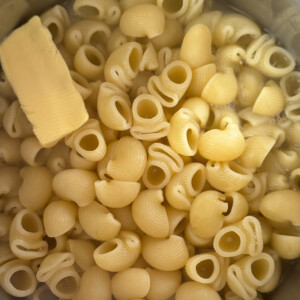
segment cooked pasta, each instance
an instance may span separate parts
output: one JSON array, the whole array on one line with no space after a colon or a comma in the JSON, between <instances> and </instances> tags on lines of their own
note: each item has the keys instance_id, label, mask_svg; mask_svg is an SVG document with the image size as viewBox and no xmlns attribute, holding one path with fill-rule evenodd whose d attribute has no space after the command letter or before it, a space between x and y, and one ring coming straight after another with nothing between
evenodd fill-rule
<instances>
[{"instance_id":1,"label":"cooked pasta","mask_svg":"<svg viewBox=\"0 0 300 300\"><path fill-rule=\"evenodd\" d=\"M294 103L300 99L300 92L299 87L300 89L299 82L299 78L300 72L296 71L293 71L280 79L280 86L287 102L290 103Z\"/></svg>"},{"instance_id":2,"label":"cooked pasta","mask_svg":"<svg viewBox=\"0 0 300 300\"><path fill-rule=\"evenodd\" d=\"M158 56L156 51L154 47L150 41L145 47L143 55L139 65L139 70L142 71L148 70L149 71L155 70L159 67Z\"/></svg>"}]
</instances>

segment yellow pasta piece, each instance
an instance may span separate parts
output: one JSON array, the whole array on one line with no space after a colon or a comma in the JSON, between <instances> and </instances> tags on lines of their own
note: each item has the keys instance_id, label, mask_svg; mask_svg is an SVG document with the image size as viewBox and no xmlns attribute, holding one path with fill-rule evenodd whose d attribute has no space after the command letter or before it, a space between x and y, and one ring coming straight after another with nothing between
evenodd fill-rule
<instances>
[{"instance_id":1,"label":"yellow pasta piece","mask_svg":"<svg viewBox=\"0 0 300 300\"><path fill-rule=\"evenodd\" d=\"M51 36L47 29L41 24L40 17L34 17L26 24L12 33L1 45L0 50L1 64L21 103L23 109L27 117L33 125L35 134L44 147L51 147L58 141L65 136L78 128L87 121L88 115L86 111L81 97L74 87L67 67L57 49L51 39ZM28 68L31 68L31 73L27 72ZM26 51L22 50L25 49L24 45L26 45Z\"/></svg>"}]
</instances>

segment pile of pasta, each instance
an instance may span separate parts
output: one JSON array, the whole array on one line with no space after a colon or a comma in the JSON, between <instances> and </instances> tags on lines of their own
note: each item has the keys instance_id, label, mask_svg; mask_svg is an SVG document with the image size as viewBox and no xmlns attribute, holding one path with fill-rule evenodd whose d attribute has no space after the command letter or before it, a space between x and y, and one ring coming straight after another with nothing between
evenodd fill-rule
<instances>
[{"instance_id":1,"label":"pile of pasta","mask_svg":"<svg viewBox=\"0 0 300 300\"><path fill-rule=\"evenodd\" d=\"M293 57L250 19L240 14L224 14L219 11L203 11L203 0L120 0L75 0L72 12L61 6L56 6L41 15L42 22L51 32L53 40L68 66L75 85L84 100L90 118L84 125L51 148L42 148L7 80L0 81L0 196L0 283L3 290L12 296L34 299L113 299L123 300L136 299L163 300L173 296L177 300L193 299L214 300L262 299L261 293L271 292L281 279L281 259L292 260L300 256L300 112L300 72L294 71L295 63Z\"/></svg>"}]
</instances>

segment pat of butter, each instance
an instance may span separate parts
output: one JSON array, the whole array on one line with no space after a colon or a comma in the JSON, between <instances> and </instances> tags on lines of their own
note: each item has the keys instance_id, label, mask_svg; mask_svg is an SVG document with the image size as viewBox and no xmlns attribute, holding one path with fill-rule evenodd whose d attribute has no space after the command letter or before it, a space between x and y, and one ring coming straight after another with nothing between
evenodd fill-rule
<instances>
[{"instance_id":1,"label":"pat of butter","mask_svg":"<svg viewBox=\"0 0 300 300\"><path fill-rule=\"evenodd\" d=\"M64 137L80 127L88 120L88 114L85 108L82 97L76 89L74 85L67 66L53 41L50 33L47 28L43 26L39 17L33 16L26 24L12 32L10 36L0 45L0 59L2 67L7 78L14 90L29 121L32 123L34 132L43 147L50 147Z\"/></svg>"}]
</instances>

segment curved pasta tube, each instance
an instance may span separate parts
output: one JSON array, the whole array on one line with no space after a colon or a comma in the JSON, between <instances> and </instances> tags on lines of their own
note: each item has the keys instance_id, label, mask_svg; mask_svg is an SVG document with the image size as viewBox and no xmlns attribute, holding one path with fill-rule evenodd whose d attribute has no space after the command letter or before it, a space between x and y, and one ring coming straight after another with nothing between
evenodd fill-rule
<instances>
[{"instance_id":1,"label":"curved pasta tube","mask_svg":"<svg viewBox=\"0 0 300 300\"><path fill-rule=\"evenodd\" d=\"M9 234L11 224L12 220L12 217L4 213L0 213L0 236L1 240L7 239Z\"/></svg>"},{"instance_id":2,"label":"curved pasta tube","mask_svg":"<svg viewBox=\"0 0 300 300\"><path fill-rule=\"evenodd\" d=\"M124 44L120 47L113 51L108 58L105 65L104 69L104 73L106 81L113 83L124 91L128 91L133 85L133 80L137 75L139 71L139 65L142 58L143 52L142 48L140 44L135 42L129 42Z\"/></svg>"},{"instance_id":3,"label":"curved pasta tube","mask_svg":"<svg viewBox=\"0 0 300 300\"><path fill-rule=\"evenodd\" d=\"M218 49L216 53L216 64L218 71L222 72L229 68L237 72L241 69L241 65L245 58L246 53L244 49L240 46L235 44L231 45L226 45L219 48Z\"/></svg>"},{"instance_id":4,"label":"curved pasta tube","mask_svg":"<svg viewBox=\"0 0 300 300\"><path fill-rule=\"evenodd\" d=\"M90 235L93 239L105 241L110 240L116 237L119 233L121 227L121 223L115 219L113 215L106 207L95 201L94 201L88 205L79 208L78 213L79 221L82 227L88 235Z\"/></svg>"},{"instance_id":5,"label":"curved pasta tube","mask_svg":"<svg viewBox=\"0 0 300 300\"><path fill-rule=\"evenodd\" d=\"M73 82L74 85L76 89L80 94L84 101L85 100L92 94L92 88L90 84L82 75L77 72L73 70L70 70L70 74L72 78Z\"/></svg>"},{"instance_id":6,"label":"curved pasta tube","mask_svg":"<svg viewBox=\"0 0 300 300\"><path fill-rule=\"evenodd\" d=\"M113 83L105 82L100 85L99 94L97 104L97 108L100 119L108 128L115 130L126 130L132 127L132 119L131 104L128 95Z\"/></svg>"},{"instance_id":7,"label":"curved pasta tube","mask_svg":"<svg viewBox=\"0 0 300 300\"><path fill-rule=\"evenodd\" d=\"M195 233L201 237L206 238L210 238L214 237L217 232L222 228L224 220L223 213L226 213L228 209L228 204L224 201L225 199L224 195L216 191L205 191L201 193L194 199L190 208L190 223L192 228Z\"/></svg>"},{"instance_id":8,"label":"curved pasta tube","mask_svg":"<svg viewBox=\"0 0 300 300\"><path fill-rule=\"evenodd\" d=\"M57 200L49 203L45 209L43 215L43 221L46 233L48 237L59 237L67 232L75 225L77 213L78 210L75 204L71 202L62 200Z\"/></svg>"},{"instance_id":9,"label":"curved pasta tube","mask_svg":"<svg viewBox=\"0 0 300 300\"><path fill-rule=\"evenodd\" d=\"M216 24L213 33L213 41L216 46L219 47L223 46L227 44L235 44L233 43L244 45L248 45L253 39L257 38L261 35L261 31L258 25L249 18L243 15L239 14L226 14L221 17Z\"/></svg>"},{"instance_id":10,"label":"curved pasta tube","mask_svg":"<svg viewBox=\"0 0 300 300\"><path fill-rule=\"evenodd\" d=\"M279 191L271 192L264 196L260 203L259 209L262 214L267 218L273 221L283 223L287 221L291 222L295 226L300 226L300 211L299 192L292 190L283 190Z\"/></svg>"},{"instance_id":11,"label":"curved pasta tube","mask_svg":"<svg viewBox=\"0 0 300 300\"><path fill-rule=\"evenodd\" d=\"M174 235L180 235L182 234L187 223L187 212L180 210L178 210L170 206L166 206L166 209L169 221L169 236Z\"/></svg>"},{"instance_id":12,"label":"curved pasta tube","mask_svg":"<svg viewBox=\"0 0 300 300\"><path fill-rule=\"evenodd\" d=\"M34 167L28 167L21 168L20 175L23 181L18 192L18 194L21 204L26 208L36 211L45 207L50 198L52 194L52 176L48 169L44 166ZM31 188L35 185L35 189Z\"/></svg>"},{"instance_id":13,"label":"curved pasta tube","mask_svg":"<svg viewBox=\"0 0 300 300\"><path fill-rule=\"evenodd\" d=\"M235 100L238 92L238 83L235 75L232 69L227 69L223 72L218 72L211 77L203 89L201 96L201 98L210 104L223 105L230 103Z\"/></svg>"},{"instance_id":14,"label":"curved pasta tube","mask_svg":"<svg viewBox=\"0 0 300 300\"><path fill-rule=\"evenodd\" d=\"M238 75L237 77L238 85L238 90L237 99L240 105L244 107L252 106L263 88L264 84L264 78L262 74L254 68L248 67L244 67Z\"/></svg>"},{"instance_id":15,"label":"curved pasta tube","mask_svg":"<svg viewBox=\"0 0 300 300\"><path fill-rule=\"evenodd\" d=\"M121 223L121 226L123 230L132 231L137 231L138 227L135 222L132 215L132 207L133 206L129 205L121 208L111 208L110 210L113 214L116 219Z\"/></svg>"},{"instance_id":16,"label":"curved pasta tube","mask_svg":"<svg viewBox=\"0 0 300 300\"><path fill-rule=\"evenodd\" d=\"M65 200L73 201L80 207L85 206L89 204L94 200L95 196L95 192L94 183L98 179L97 175L93 172L85 170L77 169L70 169L68 170L64 170L56 174L53 179L52 184L53 189L57 196Z\"/></svg>"},{"instance_id":17,"label":"curved pasta tube","mask_svg":"<svg viewBox=\"0 0 300 300\"><path fill-rule=\"evenodd\" d=\"M281 89L274 81L270 80L265 85L256 99L252 109L254 113L255 113L267 116L273 116L277 115L283 110L285 102L284 96L281 90Z\"/></svg>"},{"instance_id":18,"label":"curved pasta tube","mask_svg":"<svg viewBox=\"0 0 300 300\"><path fill-rule=\"evenodd\" d=\"M0 246L0 264L1 266L7 262L8 262L14 259L15 257L15 256L11 250L10 245L7 243L1 243Z\"/></svg>"},{"instance_id":19,"label":"curved pasta tube","mask_svg":"<svg viewBox=\"0 0 300 300\"><path fill-rule=\"evenodd\" d=\"M94 119L89 119L84 125L72 133L72 134L65 138L65 144L73 149L81 156L86 159L90 161L98 161L102 159L105 155L106 151L106 144L105 140L101 131L100 125L98 120Z\"/></svg>"},{"instance_id":20,"label":"curved pasta tube","mask_svg":"<svg viewBox=\"0 0 300 300\"><path fill-rule=\"evenodd\" d=\"M55 174L69 167L69 162L70 150L64 143L60 142L53 147L51 152L48 157L46 163L46 165L52 174Z\"/></svg>"},{"instance_id":21,"label":"curved pasta tube","mask_svg":"<svg viewBox=\"0 0 300 300\"><path fill-rule=\"evenodd\" d=\"M182 283L176 291L175 300L179 300L192 299L194 296L196 299L211 300L221 300L221 298L215 289L207 285L192 281L187 281L189 282Z\"/></svg>"},{"instance_id":22,"label":"curved pasta tube","mask_svg":"<svg viewBox=\"0 0 300 300\"><path fill-rule=\"evenodd\" d=\"M35 290L37 286L37 282L34 274L31 268L29 267L27 262L19 259L15 259L3 264L0 268L0 280L1 286L5 292L12 296L17 297L26 297L32 294Z\"/></svg>"},{"instance_id":23,"label":"curved pasta tube","mask_svg":"<svg viewBox=\"0 0 300 300\"><path fill-rule=\"evenodd\" d=\"M139 268L129 268L129 269L119 272L112 277L111 282L111 287L112 293L116 299L124 300L129 299L133 299L144 298L148 293L150 289L150 277L146 269Z\"/></svg>"},{"instance_id":24,"label":"curved pasta tube","mask_svg":"<svg viewBox=\"0 0 300 300\"><path fill-rule=\"evenodd\" d=\"M182 171L174 175L170 180L165 189L165 195L167 200L170 205L177 209L184 210L189 210L192 202L193 197L200 193L204 186L206 179L206 170L204 165L200 163L188 163L183 167Z\"/></svg>"},{"instance_id":25,"label":"curved pasta tube","mask_svg":"<svg viewBox=\"0 0 300 300\"><path fill-rule=\"evenodd\" d=\"M69 157L71 167L77 169L91 170L95 170L97 165L97 162L95 161L90 161L82 157L76 150L72 149Z\"/></svg>"},{"instance_id":26,"label":"curved pasta tube","mask_svg":"<svg viewBox=\"0 0 300 300\"><path fill-rule=\"evenodd\" d=\"M271 247L276 251L280 258L290 260L295 259L300 257L300 237L298 236L289 235L285 234L281 234L277 232L273 232L272 235L271 243Z\"/></svg>"},{"instance_id":27,"label":"curved pasta tube","mask_svg":"<svg viewBox=\"0 0 300 300\"><path fill-rule=\"evenodd\" d=\"M204 88L210 79L215 75L217 71L215 63L211 63L192 70L192 79L190 84L186 93L187 96L192 97L200 97L202 93Z\"/></svg>"},{"instance_id":28,"label":"curved pasta tube","mask_svg":"<svg viewBox=\"0 0 300 300\"><path fill-rule=\"evenodd\" d=\"M236 124L240 129L240 121L239 117L234 109L229 105L224 105L226 106L215 106L210 108L210 115L207 126L210 129L219 129L223 126L226 125L226 122ZM225 119L224 121L222 120Z\"/></svg>"},{"instance_id":29,"label":"curved pasta tube","mask_svg":"<svg viewBox=\"0 0 300 300\"><path fill-rule=\"evenodd\" d=\"M157 97L163 106L168 107L172 107L176 106L187 90L192 79L192 71L189 65L183 61L179 60L175 60L171 62L164 68L159 76L154 76L150 77L147 87L149 91L153 96Z\"/></svg>"},{"instance_id":30,"label":"curved pasta tube","mask_svg":"<svg viewBox=\"0 0 300 300\"><path fill-rule=\"evenodd\" d=\"M159 67L158 56L158 55L154 47L151 42L144 46L144 50L142 58L139 65L139 70L142 71L148 70L150 71L155 70Z\"/></svg>"},{"instance_id":31,"label":"curved pasta tube","mask_svg":"<svg viewBox=\"0 0 300 300\"><path fill-rule=\"evenodd\" d=\"M166 238L169 234L169 221L166 209L162 204L164 200L163 195L163 190L146 190L141 192L134 201L132 205L132 216L135 222L140 229L148 235L155 238ZM146 210L148 214L143 214Z\"/></svg>"},{"instance_id":32,"label":"curved pasta tube","mask_svg":"<svg viewBox=\"0 0 300 300\"><path fill-rule=\"evenodd\" d=\"M300 106L299 103L292 103L294 104L289 104L285 107L284 111L287 118L288 119L293 122L297 122L300 121L299 110Z\"/></svg>"},{"instance_id":33,"label":"curved pasta tube","mask_svg":"<svg viewBox=\"0 0 300 300\"><path fill-rule=\"evenodd\" d=\"M262 252L263 246L263 242L262 231L260 223L258 219L252 216L247 216L238 222L224 227L218 231L214 238L213 245L216 252L220 255L224 257L234 257L243 254L248 254L252 256L257 255Z\"/></svg>"},{"instance_id":34,"label":"curved pasta tube","mask_svg":"<svg viewBox=\"0 0 300 300\"><path fill-rule=\"evenodd\" d=\"M74 295L74 300L80 300L85 298L90 299L96 299L98 298L104 300L111 300L112 295L111 288L111 282L110 277L108 272L103 270L97 266L94 266L87 269L83 274L81 278L80 283L79 289L75 296Z\"/></svg>"},{"instance_id":35,"label":"curved pasta tube","mask_svg":"<svg viewBox=\"0 0 300 300\"><path fill-rule=\"evenodd\" d=\"M6 202L4 208L4 213L12 215L16 215L18 212L24 208L22 204L20 202L18 197L11 197L11 198L4 200Z\"/></svg>"},{"instance_id":36,"label":"curved pasta tube","mask_svg":"<svg viewBox=\"0 0 300 300\"><path fill-rule=\"evenodd\" d=\"M184 232L184 236L187 242L193 246L201 248L206 247L211 247L213 242L213 238L203 238L197 235L192 228L190 223L188 223L185 228Z\"/></svg>"},{"instance_id":37,"label":"curved pasta tube","mask_svg":"<svg viewBox=\"0 0 300 300\"><path fill-rule=\"evenodd\" d=\"M115 0L104 0L100 1L90 0L76 0L73 5L73 9L75 13L84 18L90 19L91 18L105 21L109 25L116 25L118 22L121 15L121 11L119 2Z\"/></svg>"},{"instance_id":38,"label":"curved pasta tube","mask_svg":"<svg viewBox=\"0 0 300 300\"><path fill-rule=\"evenodd\" d=\"M198 142L198 149L201 156L210 160L215 161L228 161L233 160L237 158L244 152L245 146L245 140L237 124L234 124L231 118L226 117L222 119L220 125L220 129L213 129L206 132L200 135Z\"/></svg>"},{"instance_id":39,"label":"curved pasta tube","mask_svg":"<svg viewBox=\"0 0 300 300\"><path fill-rule=\"evenodd\" d=\"M169 133L170 125L166 120L164 112L161 104L157 98L152 95L148 94L141 94L135 98L132 105L133 125L130 130L133 137L140 140L156 140L160 138L165 137Z\"/></svg>"},{"instance_id":40,"label":"curved pasta tube","mask_svg":"<svg viewBox=\"0 0 300 300\"><path fill-rule=\"evenodd\" d=\"M67 234L63 235L53 238L48 237L44 237L44 240L47 242L48 246L48 254L52 253L65 251L66 250ZM38 270L38 265L37 268Z\"/></svg>"},{"instance_id":41,"label":"curved pasta tube","mask_svg":"<svg viewBox=\"0 0 300 300\"><path fill-rule=\"evenodd\" d=\"M124 44L128 42L129 42L129 38L122 33L119 27L116 27L112 32L112 33L107 42L107 50L108 54L110 54L115 50Z\"/></svg>"},{"instance_id":42,"label":"curved pasta tube","mask_svg":"<svg viewBox=\"0 0 300 300\"><path fill-rule=\"evenodd\" d=\"M298 146L300 143L299 135L298 134L300 126L300 122L291 122L290 120L284 119L281 121L279 121L279 129L283 131L284 138L286 138L286 142L289 144Z\"/></svg>"},{"instance_id":43,"label":"curved pasta tube","mask_svg":"<svg viewBox=\"0 0 300 300\"><path fill-rule=\"evenodd\" d=\"M22 183L21 178L19 174L19 168L17 167L8 166L0 168L0 196L5 196L9 197L13 196L17 196L18 192L19 189Z\"/></svg>"},{"instance_id":44,"label":"curved pasta tube","mask_svg":"<svg viewBox=\"0 0 300 300\"><path fill-rule=\"evenodd\" d=\"M121 231L118 237L110 240L103 243L95 250L94 254L94 258L97 265L104 270L112 272L119 272L124 270L132 266L137 260L140 254L141 250L141 242L139 237L135 233L128 231Z\"/></svg>"},{"instance_id":45,"label":"curved pasta tube","mask_svg":"<svg viewBox=\"0 0 300 300\"><path fill-rule=\"evenodd\" d=\"M300 86L299 82L300 76L300 72L296 71L294 71L290 73L281 78L279 84L287 102L290 103L294 103L299 100L300 100Z\"/></svg>"},{"instance_id":46,"label":"curved pasta tube","mask_svg":"<svg viewBox=\"0 0 300 300\"><path fill-rule=\"evenodd\" d=\"M159 270L166 271L173 271L178 270L184 266L189 257L188 249L184 240L182 237L176 235L172 235L166 239L161 239L155 238L145 235L142 240L142 254L147 263L151 266Z\"/></svg>"},{"instance_id":47,"label":"curved pasta tube","mask_svg":"<svg viewBox=\"0 0 300 300\"><path fill-rule=\"evenodd\" d=\"M170 122L170 130L168 134L168 141L171 147L179 154L187 156L192 156L196 154L197 150L197 145L199 138L200 128L196 120L195 116L191 110L187 108L181 108L171 117Z\"/></svg>"},{"instance_id":48,"label":"curved pasta tube","mask_svg":"<svg viewBox=\"0 0 300 300\"><path fill-rule=\"evenodd\" d=\"M175 294L177 289L180 285L182 278L181 272L179 270L173 271L162 271L154 269L149 268L145 268L148 273L150 277L150 288L147 295L147 299L152 300L162 300L167 299L174 295Z\"/></svg>"},{"instance_id":49,"label":"curved pasta tube","mask_svg":"<svg viewBox=\"0 0 300 300\"><path fill-rule=\"evenodd\" d=\"M187 63L192 69L196 69L208 64L212 62L211 43L211 39L212 39L210 30L206 26L201 24L198 24L193 26L188 30L184 36L180 50L179 58Z\"/></svg>"},{"instance_id":50,"label":"curved pasta tube","mask_svg":"<svg viewBox=\"0 0 300 300\"><path fill-rule=\"evenodd\" d=\"M271 116L265 116L257 114L252 111L252 107L248 107L243 109L238 112L238 117L239 115L240 119L245 120L247 125L245 127L251 126L254 127L258 125L269 123L272 123L272 119L273 120Z\"/></svg>"},{"instance_id":51,"label":"curved pasta tube","mask_svg":"<svg viewBox=\"0 0 300 300\"><path fill-rule=\"evenodd\" d=\"M165 16L159 7L151 4L147 4L143 4L137 5L125 10L121 17L119 26L121 31L126 35L132 37L140 38L141 37L147 37L150 39L154 38L160 35L164 32L165 26Z\"/></svg>"},{"instance_id":52,"label":"curved pasta tube","mask_svg":"<svg viewBox=\"0 0 300 300\"><path fill-rule=\"evenodd\" d=\"M95 20L88 19L84 20L81 20L74 23L67 29L64 38L64 46L70 53L74 54L78 50L81 45L85 44L89 44L98 47L103 43L105 43L111 35L111 31L108 25L103 22Z\"/></svg>"},{"instance_id":53,"label":"curved pasta tube","mask_svg":"<svg viewBox=\"0 0 300 300\"><path fill-rule=\"evenodd\" d=\"M3 127L3 121L2 123L3 116L5 113L9 105L8 100L4 98L0 95L0 128Z\"/></svg>"},{"instance_id":54,"label":"curved pasta tube","mask_svg":"<svg viewBox=\"0 0 300 300\"><path fill-rule=\"evenodd\" d=\"M39 216L34 212L27 209L24 209L17 213L13 220L11 224L9 236L9 241L10 247L15 256L21 259L29 260L45 256L48 250L48 243L42 240L43 232L43 225L41 220Z\"/></svg>"},{"instance_id":55,"label":"curved pasta tube","mask_svg":"<svg viewBox=\"0 0 300 300\"><path fill-rule=\"evenodd\" d=\"M7 164L13 165L14 164L18 164L21 160L22 159L20 151L21 141L20 139L13 138L8 135L4 130L0 130L0 159L2 160Z\"/></svg>"},{"instance_id":56,"label":"curved pasta tube","mask_svg":"<svg viewBox=\"0 0 300 300\"><path fill-rule=\"evenodd\" d=\"M138 96L142 94L148 94L147 83L149 79L153 74L151 71L145 70L147 71L140 72L135 79L133 83L133 85L130 91L130 95L132 99L134 99ZM153 53L150 53L150 49L149 52L145 58L146 59L148 60ZM144 67L143 63L145 62L148 64L147 60L143 62L144 56L143 58L140 65L140 66ZM152 65L152 63L147 66L154 66L155 63L156 65L156 62L154 62L154 64ZM149 57L148 55L149 53Z\"/></svg>"},{"instance_id":57,"label":"curved pasta tube","mask_svg":"<svg viewBox=\"0 0 300 300\"><path fill-rule=\"evenodd\" d=\"M64 7L60 5L57 5L52 8L48 10L40 16L42 24L46 27L47 27L50 32L52 36L52 38L55 44L60 44L63 40L63 39L66 29L70 24L69 16L67 11Z\"/></svg>"},{"instance_id":58,"label":"curved pasta tube","mask_svg":"<svg viewBox=\"0 0 300 300\"><path fill-rule=\"evenodd\" d=\"M141 186L140 183L136 182L124 181L112 180L110 181L103 180L95 182L95 187L97 199L104 205L107 207L116 208L121 208L126 206L133 202L139 194Z\"/></svg>"},{"instance_id":59,"label":"curved pasta tube","mask_svg":"<svg viewBox=\"0 0 300 300\"><path fill-rule=\"evenodd\" d=\"M239 161L241 165L247 168L251 169L255 169L261 166L262 166L263 162L275 144L276 140L273 138L267 136L263 136L258 135L250 137L245 141L246 143L245 148L242 154L239 158Z\"/></svg>"}]
</instances>

